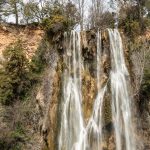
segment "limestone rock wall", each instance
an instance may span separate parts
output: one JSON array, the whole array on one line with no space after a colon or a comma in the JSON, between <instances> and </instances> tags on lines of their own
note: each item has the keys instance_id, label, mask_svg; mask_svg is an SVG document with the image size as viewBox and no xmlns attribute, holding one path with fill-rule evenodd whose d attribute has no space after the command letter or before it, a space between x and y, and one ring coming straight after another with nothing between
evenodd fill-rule
<instances>
[{"instance_id":1,"label":"limestone rock wall","mask_svg":"<svg viewBox=\"0 0 150 150\"><path fill-rule=\"evenodd\" d=\"M2 53L4 51L6 47L18 40L22 40L24 48L25 48L26 52L27 58L31 59L38 47L40 43L44 36L44 31L38 27L22 26L17 26L9 24L0 24L0 59L2 59L3 58Z\"/></svg>"},{"instance_id":2,"label":"limestone rock wall","mask_svg":"<svg viewBox=\"0 0 150 150\"><path fill-rule=\"evenodd\" d=\"M49 76L46 83L50 82L52 83L48 85L45 83L41 90L43 94L41 97L47 101L45 104L43 111L43 118L42 122L41 131L43 138L43 150L58 150L58 138L61 118L60 118L62 111L60 108L62 92L62 86L63 82L62 77L62 73L65 67L64 63L63 56L65 49L64 34L58 33L52 40L54 46L53 49L57 54L57 60L55 60L55 67L52 69L53 75L50 75L52 70L49 70ZM94 101L96 97L97 90L97 81L96 76L97 68L96 70L97 44L97 31L93 30L81 32L81 48L84 67L84 71L82 71L82 97L83 101L82 105L84 118L86 123L91 115L92 113ZM107 93L105 96L105 100L103 109L104 119L104 124L103 128L105 133L103 148L107 150L115 150L115 138L114 138L111 114L111 103L110 80L109 78L110 74L111 66L109 38L107 30L101 31L102 37L101 36L102 48L101 52L102 56L102 60L101 67L103 69L103 73L100 77L100 81L99 85L102 86L108 82L108 86ZM125 45L126 40L122 33L123 40L125 59L131 78L132 85L134 88L134 80L132 79L134 75L132 68L133 66L132 61L130 57L129 47ZM51 92L47 96L48 88L49 85L51 88Z\"/></svg>"},{"instance_id":3,"label":"limestone rock wall","mask_svg":"<svg viewBox=\"0 0 150 150\"><path fill-rule=\"evenodd\" d=\"M47 97L49 101L46 106L47 108L46 107L48 113L43 113L46 115L47 119L47 123L44 123L47 125L46 129L42 129L43 139L44 143L43 149L57 150L58 142L58 135L60 127L60 118L62 111L60 108L61 100L61 86L63 81L62 80L61 76L65 66L64 65L63 55L65 50L65 45L63 41L64 39L64 35L60 33L59 34L54 37L53 36L54 46L55 44L54 49L57 51L58 55L57 66L52 78L48 78L54 83L50 85L53 87L52 90L51 94ZM81 33L81 48L84 67L84 71L82 71L82 81L83 105L82 103L84 118L85 118L85 122L87 122L92 113L94 101L96 97L97 88L96 71L97 73L96 67L97 45L97 32L93 30L82 32ZM109 80L110 66L110 59L109 40L108 33L106 30L102 31L102 62L103 74L100 81L100 86L102 86ZM107 94L106 97L107 101L104 104L105 128L108 133L112 132L111 127L111 121L110 100L110 94ZM106 138L108 139L105 145L108 147L108 143L110 142L109 138L113 138L109 136ZM45 94L42 95L46 95L46 92Z\"/></svg>"}]
</instances>

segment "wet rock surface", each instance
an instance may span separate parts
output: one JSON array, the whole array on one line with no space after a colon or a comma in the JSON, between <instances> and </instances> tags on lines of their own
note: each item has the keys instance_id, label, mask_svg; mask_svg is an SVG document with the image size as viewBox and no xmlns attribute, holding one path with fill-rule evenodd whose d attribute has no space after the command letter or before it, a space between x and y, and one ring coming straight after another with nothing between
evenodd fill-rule
<instances>
[{"instance_id":1,"label":"wet rock surface","mask_svg":"<svg viewBox=\"0 0 150 150\"><path fill-rule=\"evenodd\" d=\"M94 101L96 97L96 91L98 90L97 86L96 73L96 66L97 44L96 46L97 38L97 33L93 30L91 31L81 32L81 48L82 56L84 67L84 71L82 71L82 90L83 94L82 97L83 101L82 105L85 122L86 124L92 113ZM59 110L61 93L61 82L63 82L61 75L64 69L69 67L64 64L63 56L67 46L64 41L64 35L59 34L54 41L56 45L55 48L58 52L57 69L54 76L51 78L53 81L53 90L52 94L49 99L50 103L47 105L49 112L48 117L49 115L49 120L47 129L46 133L44 130L45 137L43 136L45 140L45 149L56 150L58 145L58 138L60 126L60 116L63 110ZM115 150L116 148L115 144L114 131L111 115L111 99L110 84L108 81L108 91L105 97L106 101L104 103L104 124L103 129L106 135L104 139L103 150ZM103 70L103 74L101 77L100 85L103 86L109 79L110 72L111 68L110 53L110 44L108 33L105 29L102 33L102 47L101 51L102 57L102 64L100 64ZM141 150L148 150L150 145L149 140L150 135L149 134L149 114L145 122L146 113L143 117L143 123L140 128L138 135L134 136L139 140L143 139L138 149ZM126 46L124 52L125 56L125 60L128 68L129 68L133 65L129 61L130 54ZM133 71L129 71L131 76Z\"/></svg>"}]
</instances>

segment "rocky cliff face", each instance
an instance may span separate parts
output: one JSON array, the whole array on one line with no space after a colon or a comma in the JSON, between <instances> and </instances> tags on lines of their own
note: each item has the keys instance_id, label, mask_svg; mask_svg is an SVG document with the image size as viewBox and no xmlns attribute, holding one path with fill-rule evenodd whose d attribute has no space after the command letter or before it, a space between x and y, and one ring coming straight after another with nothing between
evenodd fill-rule
<instances>
[{"instance_id":1,"label":"rocky cliff face","mask_svg":"<svg viewBox=\"0 0 150 150\"><path fill-rule=\"evenodd\" d=\"M39 129L38 125L39 119L39 111L36 107L36 102L34 98L36 94L35 93L37 87L34 87L34 90L30 92L31 97L25 101L21 102L20 101L16 102L11 106L3 106L0 104L0 136L0 149L26 149L24 150L31 149L36 149L34 150L40 149L41 145L41 139L39 133ZM1 60L2 62L3 58L2 52L6 49L6 47L14 43L18 40L22 40L26 55L29 60L30 60L35 53L41 43L44 36L44 31L42 30L38 27L24 26L19 26L8 24L1 24L0 27L0 62Z\"/></svg>"},{"instance_id":2,"label":"rocky cliff face","mask_svg":"<svg viewBox=\"0 0 150 150\"><path fill-rule=\"evenodd\" d=\"M138 37L137 38L134 42L128 42L129 46L130 44L129 50L129 54L131 61L130 60L131 64L132 76L133 86L133 93L135 104L136 105L135 108L137 109L135 113L135 119L137 131L137 138L139 142L139 149L150 149L150 127L149 129L150 123L150 95L148 94L149 92L150 71L150 37L149 30L147 30L144 34Z\"/></svg>"},{"instance_id":3,"label":"rocky cliff face","mask_svg":"<svg viewBox=\"0 0 150 150\"><path fill-rule=\"evenodd\" d=\"M41 103L41 107L45 103L42 112L45 112L42 118L47 121L42 121L41 133L42 133L44 143L43 149L49 149L54 150L58 149L58 137L60 128L60 124L61 118L60 118L62 111L60 105L61 105L62 89L62 85L63 81L62 74L63 70L68 66L65 66L64 59L63 55L64 55L66 49L66 45L63 34L60 34L54 37L55 45L55 49L58 53L58 58L56 62L58 63L55 66L56 70L53 69L46 75L51 74L50 81L45 82L42 88L39 92L37 97L37 101ZM92 30L81 32L81 48L84 67L84 71L82 73L82 90L83 96L82 94L83 103L82 105L85 122L87 122L92 113L94 101L96 96L97 86L96 72L97 72L96 68L97 44L97 31ZM111 108L111 100L110 85L107 93L105 96L106 101L104 103L104 122L105 122L103 127L106 133L106 135L103 147L104 149L111 150L115 149L114 138L112 127ZM99 86L103 86L109 79L110 71L111 67L110 56L110 49L108 31L103 29L101 38L102 50L102 62L101 67L103 70L103 74L101 74L101 78ZM125 48L124 54L125 53L127 64L130 69L129 56ZM48 90L48 86L50 86L52 90L48 97L46 93L49 92L44 88L45 86ZM53 83L47 86L48 82L52 82ZM47 102L44 102L46 100L47 98Z\"/></svg>"},{"instance_id":4,"label":"rocky cliff face","mask_svg":"<svg viewBox=\"0 0 150 150\"><path fill-rule=\"evenodd\" d=\"M38 27L17 26L15 25L5 24L1 24L0 27L0 58L4 57L2 55L3 50L5 50L8 45L12 44L18 40L22 40L24 48L25 48L26 52L27 58L31 59L31 58L34 54L38 47L44 35L44 31Z\"/></svg>"},{"instance_id":5,"label":"rocky cliff face","mask_svg":"<svg viewBox=\"0 0 150 150\"><path fill-rule=\"evenodd\" d=\"M64 39L64 34L59 33L58 35L53 38L54 49L57 54L57 58L55 68L53 73L54 73L50 80L52 83L51 92L48 98L43 95L46 95L45 90L42 93L41 100L44 101L44 96L50 102L45 103L45 108L42 112L47 111L46 115L43 115L43 120L45 117L47 121L43 123L41 130L44 142L43 149L49 149L54 150L58 149L58 138L60 127L60 122L61 118L60 118L62 111L60 105L61 105L62 87L63 80L62 77L62 73L66 66L65 67L63 56L66 49L66 45ZM85 122L87 122L92 113L93 105L96 94L97 89L96 70L96 56L97 50L96 52L97 47L96 43L97 37L97 31L93 30L89 30L91 31L81 32L81 48L83 60L84 67L84 71L82 73L82 90L83 96L82 94L83 103L82 105ZM132 101L134 106L133 110L134 114L134 121L136 128L138 132L135 136L135 138L138 142L138 149L142 150L145 148L149 148L149 144L148 140L150 136L149 135L149 127L148 129L149 124L146 118L149 116L144 110L142 114L139 119L140 112L137 108L149 107L149 101L148 99L144 106L141 103L143 102L137 102L137 97L135 96ZM138 41L144 41L136 47L133 47L131 43L137 43L135 42L129 42L126 37L124 37L122 32L124 47L124 51L126 64L128 68L130 74L132 86L132 93L134 96L136 83L136 78L137 70L133 69L139 64L134 59L136 50L138 49L137 47L142 47L139 45L144 45L149 43L149 35L147 32L146 36L140 37L139 36ZM115 149L115 141L113 131L111 113L111 100L110 85L108 91L105 97L106 101L104 103L104 111L103 109L105 115L104 120L105 123L103 127L105 132L107 136L106 136L104 141L103 148L107 150L111 150ZM100 81L99 85L101 86L105 84L109 78L110 71L111 67L110 56L110 49L108 33L106 30L103 30L101 39L102 45L102 62L101 66L103 69L103 74ZM137 121L141 122L139 127L138 125ZM45 82L45 87L48 87ZM42 89L40 92L43 91L44 85ZM146 139L143 141L140 139ZM36 98L39 100L41 98ZM50 72L47 74L51 74Z\"/></svg>"}]
</instances>

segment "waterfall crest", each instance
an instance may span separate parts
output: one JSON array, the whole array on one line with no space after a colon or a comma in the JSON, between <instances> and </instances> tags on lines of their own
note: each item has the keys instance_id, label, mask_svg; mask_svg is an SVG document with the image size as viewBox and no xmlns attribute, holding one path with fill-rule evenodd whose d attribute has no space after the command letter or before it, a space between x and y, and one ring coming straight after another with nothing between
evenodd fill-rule
<instances>
[{"instance_id":1,"label":"waterfall crest","mask_svg":"<svg viewBox=\"0 0 150 150\"><path fill-rule=\"evenodd\" d=\"M63 72L63 82L61 111L61 122L59 135L58 140L58 150L102 150L105 134L103 131L104 127L104 121L103 106L105 99L105 95L107 95L108 81L102 84L101 82L103 74L104 74L102 66L103 61L102 52L102 39L100 30L97 33L97 42L96 63L97 71L95 76L97 83L97 91L93 106L93 110L90 118L88 118L88 121L85 121L83 114L82 85L82 73L84 69L83 64L83 60L81 46L81 34L74 31L72 31L70 36L65 32L65 43L67 43L65 52L64 57L65 68ZM133 138L132 122L131 117L132 117L131 110L131 101L128 90L128 85L129 75L127 67L126 67L123 49L121 37L119 31L116 29L108 29L108 32L110 44L110 51L109 49L111 60L110 83L111 94L112 122L114 129L114 131L116 150L135 150L134 144L135 145Z\"/></svg>"}]
</instances>

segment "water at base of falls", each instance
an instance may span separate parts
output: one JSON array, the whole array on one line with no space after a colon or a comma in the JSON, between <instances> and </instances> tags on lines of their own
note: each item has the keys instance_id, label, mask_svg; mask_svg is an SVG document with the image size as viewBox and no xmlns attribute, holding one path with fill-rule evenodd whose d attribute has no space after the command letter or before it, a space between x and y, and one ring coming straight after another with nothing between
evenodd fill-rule
<instances>
[{"instance_id":1,"label":"water at base of falls","mask_svg":"<svg viewBox=\"0 0 150 150\"><path fill-rule=\"evenodd\" d=\"M107 94L107 81L104 85L100 85L101 78L103 73L102 65L101 64L102 60L101 53L101 32L98 30L97 37L97 74L96 76L98 92L93 105L93 111L87 123L85 123L82 110L82 72L84 69L82 60L81 49L81 43L80 33L76 33L74 30L69 37L66 33L65 36L65 42L68 43L64 57L64 62L67 66L63 73L63 77L62 102L61 107L62 107L60 131L58 139L58 150L103 150L103 125L103 116L104 118L103 109L103 105L105 98L105 94ZM133 138L131 124L132 126L130 102L131 103L128 91L128 82L127 82L129 74L125 63L124 56L123 48L120 34L117 29L113 30L108 28L109 37L110 41L111 65L112 67L110 75L111 86L112 100L112 119L114 128L114 132L115 140L116 150L135 150Z\"/></svg>"}]
</instances>

